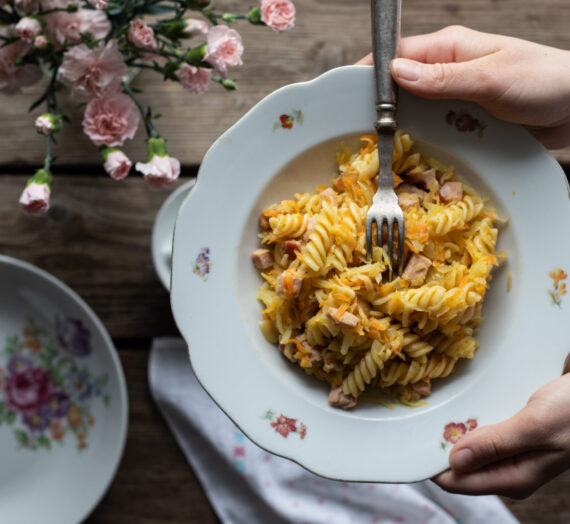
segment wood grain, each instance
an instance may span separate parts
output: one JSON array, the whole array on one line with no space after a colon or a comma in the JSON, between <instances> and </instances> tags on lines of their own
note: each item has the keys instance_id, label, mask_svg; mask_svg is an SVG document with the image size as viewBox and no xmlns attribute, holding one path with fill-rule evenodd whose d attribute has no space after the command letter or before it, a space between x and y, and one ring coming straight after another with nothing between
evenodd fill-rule
<instances>
[{"instance_id":1,"label":"wood grain","mask_svg":"<svg viewBox=\"0 0 570 524\"><path fill-rule=\"evenodd\" d=\"M99 316L113 337L146 337L177 334L170 312L169 296L159 281L153 266L150 247L152 226L155 216L167 193L150 192L141 178L136 176L117 183L108 177L60 176L55 180L52 206L47 216L40 218L26 216L19 208L17 200L25 182L24 176L1 176L0 181L0 252L35 264L61 279L84 298Z\"/></svg>"},{"instance_id":2,"label":"wood grain","mask_svg":"<svg viewBox=\"0 0 570 524\"><path fill-rule=\"evenodd\" d=\"M240 86L238 92L228 93L215 84L206 95L197 96L184 92L178 84L163 82L159 75L146 71L135 80L135 86L144 87L143 103L152 102L153 110L165 116L157 122L159 131L169 139L169 151L187 165L197 165L213 141L265 95L286 84L310 79L331 68L352 63L370 50L369 2L338 0L297 0L297 26L291 31L279 35L266 28L255 28L246 24L238 25L245 44L244 65L231 71ZM533 0L472 0L467 2L432 0L406 0L403 7L402 34L409 35L430 32L451 24L462 24L479 30L515 36L570 50L570 32L568 26L570 3L566 0L552 0L537 2ZM40 94L42 87L37 86L26 91L26 95L10 97L1 94L0 165L37 165L43 161L44 140L33 132L33 115L26 114L27 108ZM56 165L91 165L100 161L98 152L82 133L80 109L63 91L63 104L75 121L60 136ZM146 158L142 128L134 141L124 148L134 160ZM217 5L229 11L245 11L251 3L242 1L217 1ZM555 154L560 161L570 161L570 147Z\"/></svg>"}]
</instances>

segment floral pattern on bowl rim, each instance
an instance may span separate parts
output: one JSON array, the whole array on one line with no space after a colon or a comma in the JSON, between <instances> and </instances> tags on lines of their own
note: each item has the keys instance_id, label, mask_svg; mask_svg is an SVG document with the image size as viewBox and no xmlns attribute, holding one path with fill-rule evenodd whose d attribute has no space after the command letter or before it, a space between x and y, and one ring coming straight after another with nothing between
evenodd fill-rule
<instances>
[{"instance_id":1,"label":"floral pattern on bowl rim","mask_svg":"<svg viewBox=\"0 0 570 524\"><path fill-rule=\"evenodd\" d=\"M464 109L458 111L450 110L446 113L445 118L447 125L454 125L456 130L460 132L472 132L477 131L477 136L482 139L484 131L487 127L487 123L474 117Z\"/></svg>"},{"instance_id":2,"label":"floral pattern on bowl rim","mask_svg":"<svg viewBox=\"0 0 570 524\"><path fill-rule=\"evenodd\" d=\"M445 425L443 433L443 440L440 441L440 447L444 450L446 450L448 446L456 444L461 437L467 433L477 428L478 426L477 418L469 418L464 422L454 423L456 422L451 422Z\"/></svg>"},{"instance_id":3,"label":"floral pattern on bowl rim","mask_svg":"<svg viewBox=\"0 0 570 524\"><path fill-rule=\"evenodd\" d=\"M278 417L275 412L269 409L264 415L263 418L269 420L271 427L284 438L288 437L290 433L297 433L302 441L305 438L307 431L306 425L294 418L291 418L281 414Z\"/></svg>"},{"instance_id":4,"label":"floral pattern on bowl rim","mask_svg":"<svg viewBox=\"0 0 570 524\"><path fill-rule=\"evenodd\" d=\"M210 257L210 249L207 247L203 247L200 251L197 256L194 264L193 273L197 275L206 282L210 273L211 266Z\"/></svg>"},{"instance_id":5,"label":"floral pattern on bowl rim","mask_svg":"<svg viewBox=\"0 0 570 524\"><path fill-rule=\"evenodd\" d=\"M89 431L96 423L91 409L92 399L99 398L107 407L111 400L106 390L108 379L107 373L94 378L87 365L80 362L92 353L91 334L80 320L56 316L55 335L30 319L20 335L7 336L4 348L0 352L0 362L5 365L0 370L0 385L2 389L0 404L0 425L12 428L16 442L23 448L33 450L41 448L50 450L54 443L65 445L70 434L75 435L77 450L87 449Z\"/></svg>"},{"instance_id":6,"label":"floral pattern on bowl rim","mask_svg":"<svg viewBox=\"0 0 570 524\"><path fill-rule=\"evenodd\" d=\"M565 282L563 282L568 276L566 272L560 268L557 268L549 272L549 276L553 281L553 289L547 291L551 299L553 305L556 305L561 308L562 300L562 296L567 293L567 287Z\"/></svg>"},{"instance_id":7,"label":"floral pattern on bowl rim","mask_svg":"<svg viewBox=\"0 0 570 524\"><path fill-rule=\"evenodd\" d=\"M293 128L294 123L296 122L300 125L303 125L304 121L304 115L302 109L295 109L291 110L290 114L281 114L278 121L274 122L273 127L274 132L280 128L288 130Z\"/></svg>"}]
</instances>

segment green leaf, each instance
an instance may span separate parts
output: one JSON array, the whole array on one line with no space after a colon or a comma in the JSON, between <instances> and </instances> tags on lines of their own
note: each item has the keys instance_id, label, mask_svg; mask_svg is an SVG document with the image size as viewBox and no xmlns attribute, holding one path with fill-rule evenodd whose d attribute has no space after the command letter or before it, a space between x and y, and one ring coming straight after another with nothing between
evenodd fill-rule
<instances>
[{"instance_id":1,"label":"green leaf","mask_svg":"<svg viewBox=\"0 0 570 524\"><path fill-rule=\"evenodd\" d=\"M29 437L27 433L23 430L19 429L15 429L13 432L15 437L19 444L23 446L27 446L29 443Z\"/></svg>"},{"instance_id":2,"label":"green leaf","mask_svg":"<svg viewBox=\"0 0 570 524\"><path fill-rule=\"evenodd\" d=\"M39 446L48 450L51 450L51 441L44 435L40 435L37 440L37 442Z\"/></svg>"},{"instance_id":3,"label":"green leaf","mask_svg":"<svg viewBox=\"0 0 570 524\"><path fill-rule=\"evenodd\" d=\"M273 131L275 131L280 127L280 123L279 122L275 122L273 125Z\"/></svg>"},{"instance_id":4,"label":"green leaf","mask_svg":"<svg viewBox=\"0 0 570 524\"><path fill-rule=\"evenodd\" d=\"M16 421L17 417L17 413L12 411L9 411L4 414L4 420L7 424L11 425Z\"/></svg>"},{"instance_id":5,"label":"green leaf","mask_svg":"<svg viewBox=\"0 0 570 524\"><path fill-rule=\"evenodd\" d=\"M300 125L303 125L304 119L304 115L302 111L303 110L298 110L297 113L297 120Z\"/></svg>"},{"instance_id":6,"label":"green leaf","mask_svg":"<svg viewBox=\"0 0 570 524\"><path fill-rule=\"evenodd\" d=\"M107 394L103 396L103 401L105 405L105 406L109 406L110 404L111 399L110 395Z\"/></svg>"}]
</instances>

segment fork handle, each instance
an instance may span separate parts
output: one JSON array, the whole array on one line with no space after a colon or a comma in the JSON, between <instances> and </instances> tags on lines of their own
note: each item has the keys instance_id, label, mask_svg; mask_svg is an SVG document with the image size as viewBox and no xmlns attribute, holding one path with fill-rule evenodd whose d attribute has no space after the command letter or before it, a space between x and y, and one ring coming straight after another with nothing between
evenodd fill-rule
<instances>
[{"instance_id":1,"label":"fork handle","mask_svg":"<svg viewBox=\"0 0 570 524\"><path fill-rule=\"evenodd\" d=\"M400 35L400 24L401 0L371 0L373 54L375 70L376 96L376 108L378 116L375 126L378 132L388 129L396 130L397 88L390 73L390 63L397 55L397 48Z\"/></svg>"}]
</instances>

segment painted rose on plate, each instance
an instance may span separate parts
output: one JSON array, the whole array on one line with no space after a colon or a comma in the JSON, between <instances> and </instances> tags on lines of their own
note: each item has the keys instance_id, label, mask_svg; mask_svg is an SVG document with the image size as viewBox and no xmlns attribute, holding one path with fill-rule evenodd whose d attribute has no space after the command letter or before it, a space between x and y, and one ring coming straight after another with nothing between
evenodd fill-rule
<instances>
[{"instance_id":1,"label":"painted rose on plate","mask_svg":"<svg viewBox=\"0 0 570 524\"><path fill-rule=\"evenodd\" d=\"M0 389L0 425L11 428L16 441L23 448L34 450L40 448L51 449L53 442L63 446L69 434L75 437L77 450L88 448L89 429L96 423L92 411L93 402L97 399L108 405L111 397L106 393L107 375L93 376L87 365L83 362L92 352L91 333L81 320L58 315L56 319L53 332L42 328L31 319L20 334L7 337L4 348L0 352Z\"/></svg>"}]
</instances>

